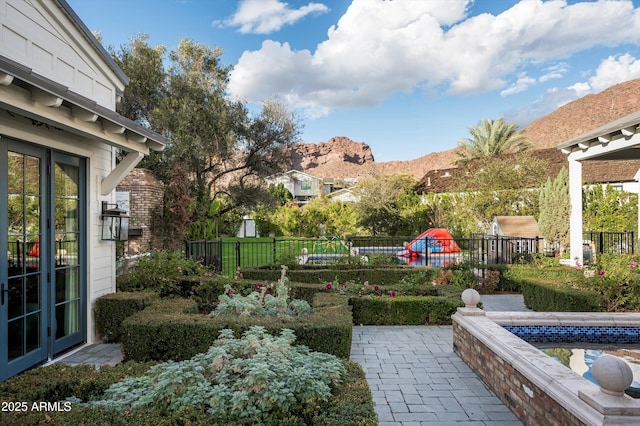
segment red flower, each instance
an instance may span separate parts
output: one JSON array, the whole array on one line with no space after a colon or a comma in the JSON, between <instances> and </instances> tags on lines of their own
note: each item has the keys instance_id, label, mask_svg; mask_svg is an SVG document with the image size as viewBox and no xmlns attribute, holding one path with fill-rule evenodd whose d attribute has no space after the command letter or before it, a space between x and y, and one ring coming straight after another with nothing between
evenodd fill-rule
<instances>
[{"instance_id":1,"label":"red flower","mask_svg":"<svg viewBox=\"0 0 640 426\"><path fill-rule=\"evenodd\" d=\"M380 286L376 285L374 287L374 291L378 292L380 288L378 287Z\"/></svg>"},{"instance_id":2,"label":"red flower","mask_svg":"<svg viewBox=\"0 0 640 426\"><path fill-rule=\"evenodd\" d=\"M397 294L398 293L394 290L390 292L389 296L391 297L395 297Z\"/></svg>"},{"instance_id":3,"label":"red flower","mask_svg":"<svg viewBox=\"0 0 640 426\"><path fill-rule=\"evenodd\" d=\"M599 269L598 271L598 275L603 276L605 273L606 272L602 269Z\"/></svg>"},{"instance_id":4,"label":"red flower","mask_svg":"<svg viewBox=\"0 0 640 426\"><path fill-rule=\"evenodd\" d=\"M331 291L333 287L331 283L329 283L326 285L326 289L330 291L330 289Z\"/></svg>"}]
</instances>

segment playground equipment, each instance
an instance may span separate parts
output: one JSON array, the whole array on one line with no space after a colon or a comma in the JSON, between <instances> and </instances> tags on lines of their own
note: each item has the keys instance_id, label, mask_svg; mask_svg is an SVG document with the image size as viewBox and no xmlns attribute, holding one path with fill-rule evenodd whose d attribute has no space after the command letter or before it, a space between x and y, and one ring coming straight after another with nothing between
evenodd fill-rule
<instances>
[{"instance_id":1,"label":"playground equipment","mask_svg":"<svg viewBox=\"0 0 640 426\"><path fill-rule=\"evenodd\" d=\"M405 245L403 250L399 251L396 255L403 257L415 258L421 256L433 253L456 253L460 252L460 248L451 235L448 230L441 228L430 228L413 240Z\"/></svg>"},{"instance_id":2,"label":"playground equipment","mask_svg":"<svg viewBox=\"0 0 640 426\"><path fill-rule=\"evenodd\" d=\"M314 250L314 254L346 254L348 255L350 251L348 246L337 236L333 235L328 236L323 236L318 239L315 245Z\"/></svg>"},{"instance_id":3,"label":"playground equipment","mask_svg":"<svg viewBox=\"0 0 640 426\"><path fill-rule=\"evenodd\" d=\"M346 244L337 236L323 236L318 239L313 248L313 252L309 253L307 249L303 248L298 258L298 264L336 262L343 258L352 256L359 257L362 263L366 263L368 260L366 256L359 254L357 249L351 248Z\"/></svg>"}]
</instances>

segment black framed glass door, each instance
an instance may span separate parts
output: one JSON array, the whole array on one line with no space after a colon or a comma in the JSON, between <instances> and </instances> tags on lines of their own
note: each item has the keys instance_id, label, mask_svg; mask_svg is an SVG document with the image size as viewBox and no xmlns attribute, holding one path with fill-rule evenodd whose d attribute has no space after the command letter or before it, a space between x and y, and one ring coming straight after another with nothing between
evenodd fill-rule
<instances>
[{"instance_id":1,"label":"black framed glass door","mask_svg":"<svg viewBox=\"0 0 640 426\"><path fill-rule=\"evenodd\" d=\"M86 309L84 301L86 293L84 262L84 193L84 160L7 138L0 138L0 254L0 381L45 361L62 351L85 340Z\"/></svg>"}]
</instances>

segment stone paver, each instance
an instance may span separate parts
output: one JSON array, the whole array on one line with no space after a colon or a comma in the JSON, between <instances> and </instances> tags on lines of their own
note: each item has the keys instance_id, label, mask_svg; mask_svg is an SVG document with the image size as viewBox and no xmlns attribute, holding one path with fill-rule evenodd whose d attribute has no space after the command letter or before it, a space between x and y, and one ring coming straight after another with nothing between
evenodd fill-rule
<instances>
[{"instance_id":1,"label":"stone paver","mask_svg":"<svg viewBox=\"0 0 640 426\"><path fill-rule=\"evenodd\" d=\"M452 326L354 326L351 359L359 363L365 372L376 406L380 426L439 425L520 425L521 423L452 350Z\"/></svg>"},{"instance_id":2,"label":"stone paver","mask_svg":"<svg viewBox=\"0 0 640 426\"><path fill-rule=\"evenodd\" d=\"M71 365L90 364L99 367L102 365L115 365L122 362L123 358L120 344L91 344L82 347L75 351L70 352L62 357L55 360L54 362L59 362Z\"/></svg>"}]
</instances>

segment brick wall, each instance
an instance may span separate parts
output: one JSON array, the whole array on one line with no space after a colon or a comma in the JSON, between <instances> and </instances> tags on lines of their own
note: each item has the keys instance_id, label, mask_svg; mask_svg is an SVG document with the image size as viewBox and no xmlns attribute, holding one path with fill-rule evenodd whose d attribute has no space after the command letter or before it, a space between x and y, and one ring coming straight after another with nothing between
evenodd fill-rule
<instances>
[{"instance_id":1,"label":"brick wall","mask_svg":"<svg viewBox=\"0 0 640 426\"><path fill-rule=\"evenodd\" d=\"M162 205L164 194L164 184L156 178L148 169L136 168L131 171L117 187L116 191L129 193L130 211L130 229L142 229L142 236L130 236L126 249L127 254L132 254L145 252L152 248L150 245L152 239L151 218L154 210Z\"/></svg>"},{"instance_id":2,"label":"brick wall","mask_svg":"<svg viewBox=\"0 0 640 426\"><path fill-rule=\"evenodd\" d=\"M549 425L568 426L585 424L529 380L522 374L459 324L453 321L453 345L454 351L485 383L495 394L525 425Z\"/></svg>"}]
</instances>

